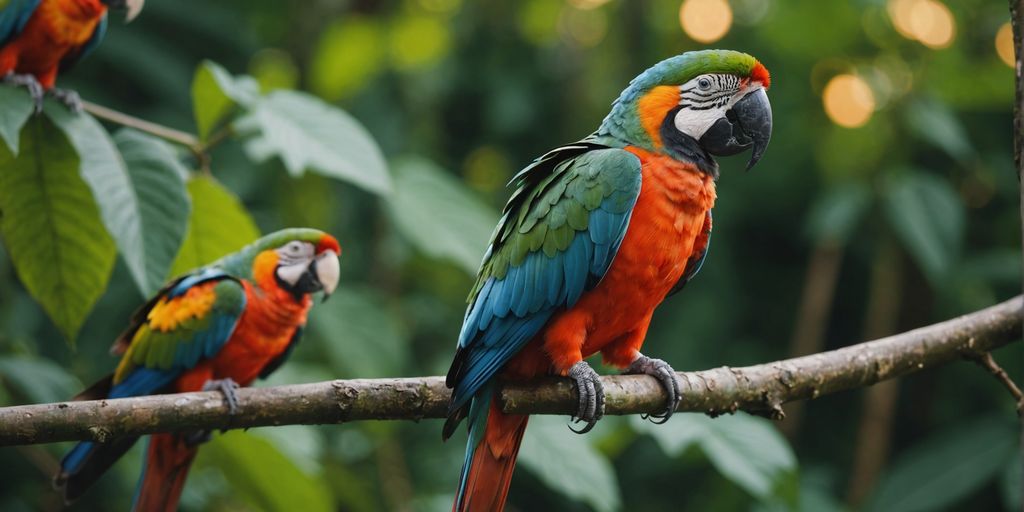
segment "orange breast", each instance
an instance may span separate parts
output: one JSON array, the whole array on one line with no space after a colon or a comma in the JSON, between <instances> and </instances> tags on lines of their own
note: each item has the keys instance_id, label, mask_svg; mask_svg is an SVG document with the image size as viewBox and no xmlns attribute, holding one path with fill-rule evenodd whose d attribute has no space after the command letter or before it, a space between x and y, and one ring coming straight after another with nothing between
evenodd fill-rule
<instances>
[{"instance_id":1,"label":"orange breast","mask_svg":"<svg viewBox=\"0 0 1024 512\"><path fill-rule=\"evenodd\" d=\"M43 0L19 36L0 49L0 74L13 70L20 73L29 73L35 75L46 88L52 87L60 61L71 51L75 51L86 43L92 36L101 18L106 13L107 7L98 0Z\"/></svg>"},{"instance_id":2,"label":"orange breast","mask_svg":"<svg viewBox=\"0 0 1024 512\"><path fill-rule=\"evenodd\" d=\"M716 196L714 180L691 165L635 148L627 148L643 162L641 192L633 211L628 229L613 264L599 285L583 295L574 307L553 317L541 335L507 366L511 378L524 378L552 371L563 372L581 357L585 358L604 349L606 360L619 366L627 366L632 360L624 360L633 350L623 350L618 358L610 346L616 343L632 343L638 351L652 313L683 274L695 243L702 230L707 212L713 207Z\"/></svg>"}]
</instances>

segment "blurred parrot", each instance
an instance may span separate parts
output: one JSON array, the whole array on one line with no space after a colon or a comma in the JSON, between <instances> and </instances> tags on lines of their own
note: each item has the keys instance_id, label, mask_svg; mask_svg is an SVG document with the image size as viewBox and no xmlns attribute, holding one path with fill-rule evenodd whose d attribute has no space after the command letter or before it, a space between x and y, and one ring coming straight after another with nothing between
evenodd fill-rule
<instances>
[{"instance_id":1,"label":"blurred parrot","mask_svg":"<svg viewBox=\"0 0 1024 512\"><path fill-rule=\"evenodd\" d=\"M552 373L572 378L578 393L578 409L572 420L586 422L576 433L588 432L603 415L605 397L597 374L583 359L600 351L605 363L624 369L626 373L653 375L670 396L665 410L651 418L663 422L671 416L681 398L673 368L640 352L653 312L666 297L680 290L700 269L708 248L719 168L713 156L727 156L752 148L747 170L761 158L770 138L773 118L765 90L771 85L768 70L752 56L734 51L710 50L685 53L662 61L636 77L621 94L597 131L580 141L549 151L513 177L514 190L495 229L471 293L454 359L445 381L453 392L442 437L448 439L462 420L468 418L468 443L453 511L502 511L528 416L504 415L494 397L497 380L525 380Z\"/></svg>"},{"instance_id":2,"label":"blurred parrot","mask_svg":"<svg viewBox=\"0 0 1024 512\"><path fill-rule=\"evenodd\" d=\"M34 100L37 113L41 110L44 92L48 92L77 113L82 108L80 99L74 91L53 88L58 72L64 71L99 45L106 32L108 7L126 9L128 22L141 12L144 0L0 0L0 75L7 84L26 87Z\"/></svg>"},{"instance_id":3,"label":"blurred parrot","mask_svg":"<svg viewBox=\"0 0 1024 512\"><path fill-rule=\"evenodd\" d=\"M235 389L248 385L257 377L266 377L281 365L299 341L312 302L311 293L322 291L325 297L334 291L338 282L340 246L335 238L318 230L297 228L272 233L232 254L170 282L134 314L126 331L115 341L112 352L123 356L115 372L80 394L77 399L118 398L154 394L207 390L221 390L232 413L239 407ZM209 431L180 434L155 434L149 439L142 475L134 498L133 511L175 511L190 464L200 444L209 438ZM135 436L106 443L80 442L64 457L54 482L68 503L80 496L139 439Z\"/></svg>"}]
</instances>

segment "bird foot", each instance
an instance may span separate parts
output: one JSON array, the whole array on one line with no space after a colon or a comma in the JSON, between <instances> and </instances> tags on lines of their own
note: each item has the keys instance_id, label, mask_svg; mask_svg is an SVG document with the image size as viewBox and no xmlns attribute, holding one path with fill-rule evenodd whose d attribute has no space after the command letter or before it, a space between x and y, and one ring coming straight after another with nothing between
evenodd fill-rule
<instances>
[{"instance_id":1,"label":"bird foot","mask_svg":"<svg viewBox=\"0 0 1024 512\"><path fill-rule=\"evenodd\" d=\"M581 361L574 364L568 371L567 376L572 379L577 389L578 401L578 410L572 417L573 423L586 422L584 426L578 430L569 425L569 429L576 433L581 434L589 432L604 415L604 405L605 400L603 388L599 376L587 362Z\"/></svg>"},{"instance_id":2,"label":"bird foot","mask_svg":"<svg viewBox=\"0 0 1024 512\"><path fill-rule=\"evenodd\" d=\"M17 87L26 87L34 104L34 113L38 114L42 112L43 102L45 91L41 83L36 79L34 75L28 74L17 74L12 71L3 76L3 83Z\"/></svg>"},{"instance_id":3,"label":"bird foot","mask_svg":"<svg viewBox=\"0 0 1024 512\"><path fill-rule=\"evenodd\" d=\"M237 413L239 401L236 392L240 387L233 379L227 378L226 379L208 380L203 386L202 391L220 391L224 396L229 409L229 415L233 415ZM208 442L212 437L212 430L197 430L182 434L182 438L188 445L193 446L199 445ZM223 432L228 429L222 429Z\"/></svg>"},{"instance_id":4,"label":"bird foot","mask_svg":"<svg viewBox=\"0 0 1024 512\"><path fill-rule=\"evenodd\" d=\"M220 391L224 396L229 409L229 415L236 415L239 402L236 391L240 388L239 384L229 377L224 379L208 380L203 386L202 391Z\"/></svg>"},{"instance_id":5,"label":"bird foot","mask_svg":"<svg viewBox=\"0 0 1024 512\"><path fill-rule=\"evenodd\" d=\"M79 94L75 90L66 89L52 88L46 92L62 103L72 112L79 115L83 110L83 104Z\"/></svg>"},{"instance_id":6,"label":"bird foot","mask_svg":"<svg viewBox=\"0 0 1024 512\"><path fill-rule=\"evenodd\" d=\"M682 398L678 381L674 370L669 364L662 360L641 355L622 373L627 374L640 374L654 376L667 392L669 396L668 405L663 412L646 415L642 415L643 419L649 419L656 424L662 424L668 421L677 408Z\"/></svg>"}]
</instances>

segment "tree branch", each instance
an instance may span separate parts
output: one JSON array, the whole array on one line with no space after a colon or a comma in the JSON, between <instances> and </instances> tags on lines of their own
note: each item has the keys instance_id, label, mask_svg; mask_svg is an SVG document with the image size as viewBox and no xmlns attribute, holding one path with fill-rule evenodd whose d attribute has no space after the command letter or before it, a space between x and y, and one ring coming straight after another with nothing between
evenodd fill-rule
<instances>
[{"instance_id":1,"label":"tree branch","mask_svg":"<svg viewBox=\"0 0 1024 512\"><path fill-rule=\"evenodd\" d=\"M197 137L189 133L138 118L107 107L86 101L82 101L84 110L96 117L138 130L184 146L194 153L201 153L204 149Z\"/></svg>"},{"instance_id":2,"label":"tree branch","mask_svg":"<svg viewBox=\"0 0 1024 512\"><path fill-rule=\"evenodd\" d=\"M450 394L442 377L392 379L344 380L264 388L244 388L238 391L241 406L235 415L230 417L221 395L213 391L118 399L21 406L0 408L0 446L75 440L107 441L120 436L203 429L242 428L291 424L321 424L363 420L444 418ZM741 410L780 418L781 404L860 387L943 364L980 351L989 351L1021 339L1023 298L1018 298L957 318L901 334L824 353L742 368L723 367L704 371L680 373L684 397L680 411L697 411L714 415ZM570 414L575 408L575 393L569 380L550 378L531 384L506 384L500 396L505 412L515 414ZM667 398L658 383L651 376L603 376L607 414L621 415L659 411Z\"/></svg>"}]
</instances>

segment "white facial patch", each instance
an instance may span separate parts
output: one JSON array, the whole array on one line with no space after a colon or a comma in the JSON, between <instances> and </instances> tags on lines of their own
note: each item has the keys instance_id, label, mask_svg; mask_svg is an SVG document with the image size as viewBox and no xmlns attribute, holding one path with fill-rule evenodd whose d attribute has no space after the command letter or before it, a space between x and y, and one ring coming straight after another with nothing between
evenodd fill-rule
<instances>
[{"instance_id":1,"label":"white facial patch","mask_svg":"<svg viewBox=\"0 0 1024 512\"><path fill-rule=\"evenodd\" d=\"M697 140L701 138L707 130L731 108L740 97L737 93L741 90L739 78L734 75L724 74L704 74L696 77L680 86L680 104L681 108L674 117L674 126L681 132Z\"/></svg>"}]
</instances>

